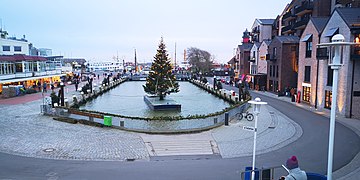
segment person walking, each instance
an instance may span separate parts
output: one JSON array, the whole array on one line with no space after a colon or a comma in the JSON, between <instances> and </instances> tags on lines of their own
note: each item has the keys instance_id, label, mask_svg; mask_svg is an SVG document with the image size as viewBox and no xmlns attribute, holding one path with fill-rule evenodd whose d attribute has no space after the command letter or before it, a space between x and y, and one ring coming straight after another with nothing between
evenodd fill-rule
<instances>
[{"instance_id":1,"label":"person walking","mask_svg":"<svg viewBox=\"0 0 360 180\"><path fill-rule=\"evenodd\" d=\"M305 171L304 171L299 168L298 161L296 156L291 156L286 162L286 167L289 173L287 176L283 176L279 179L282 180L307 180L307 176Z\"/></svg>"},{"instance_id":2,"label":"person walking","mask_svg":"<svg viewBox=\"0 0 360 180\"><path fill-rule=\"evenodd\" d=\"M46 94L47 90L47 83L45 81L43 84L43 92L45 92Z\"/></svg>"}]
</instances>

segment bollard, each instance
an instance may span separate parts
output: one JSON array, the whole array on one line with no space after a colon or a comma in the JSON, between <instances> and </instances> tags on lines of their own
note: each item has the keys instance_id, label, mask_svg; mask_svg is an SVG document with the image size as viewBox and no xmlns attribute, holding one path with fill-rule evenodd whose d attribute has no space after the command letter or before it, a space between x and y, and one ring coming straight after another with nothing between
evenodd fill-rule
<instances>
[{"instance_id":1,"label":"bollard","mask_svg":"<svg viewBox=\"0 0 360 180\"><path fill-rule=\"evenodd\" d=\"M225 126L228 126L229 124L229 114L227 113L225 113Z\"/></svg>"}]
</instances>

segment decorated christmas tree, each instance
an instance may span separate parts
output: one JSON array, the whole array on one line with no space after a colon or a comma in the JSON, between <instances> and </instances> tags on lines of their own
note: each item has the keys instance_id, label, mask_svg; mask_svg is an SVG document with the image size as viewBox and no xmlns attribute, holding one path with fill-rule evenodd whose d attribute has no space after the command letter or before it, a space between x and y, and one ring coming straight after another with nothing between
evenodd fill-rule
<instances>
[{"instance_id":1,"label":"decorated christmas tree","mask_svg":"<svg viewBox=\"0 0 360 180\"><path fill-rule=\"evenodd\" d=\"M151 70L146 80L146 84L144 85L143 86L145 92L149 94L158 96L160 100L164 99L167 94L179 92L179 86L177 82L176 83L176 78L172 71L172 67L170 63L170 60L167 53L166 46L164 42L162 37L158 47L157 52L154 58L154 62L152 63Z\"/></svg>"}]
</instances>

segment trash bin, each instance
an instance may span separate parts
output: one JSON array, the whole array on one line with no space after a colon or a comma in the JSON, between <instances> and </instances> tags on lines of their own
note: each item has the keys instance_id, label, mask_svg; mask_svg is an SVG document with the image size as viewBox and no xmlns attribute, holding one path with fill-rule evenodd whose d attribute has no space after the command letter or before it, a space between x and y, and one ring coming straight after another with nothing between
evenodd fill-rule
<instances>
[{"instance_id":1,"label":"trash bin","mask_svg":"<svg viewBox=\"0 0 360 180\"><path fill-rule=\"evenodd\" d=\"M110 116L104 116L104 125L107 126L112 126L112 117Z\"/></svg>"},{"instance_id":2,"label":"trash bin","mask_svg":"<svg viewBox=\"0 0 360 180\"><path fill-rule=\"evenodd\" d=\"M251 180L251 173L252 167L245 167L245 171L244 180ZM259 180L259 172L257 168L255 168L255 180Z\"/></svg>"}]
</instances>

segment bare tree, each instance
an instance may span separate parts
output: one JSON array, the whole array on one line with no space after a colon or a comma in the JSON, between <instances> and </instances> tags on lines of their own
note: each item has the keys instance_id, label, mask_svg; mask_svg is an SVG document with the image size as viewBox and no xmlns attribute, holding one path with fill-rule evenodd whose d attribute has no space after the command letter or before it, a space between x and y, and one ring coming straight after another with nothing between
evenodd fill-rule
<instances>
[{"instance_id":1,"label":"bare tree","mask_svg":"<svg viewBox=\"0 0 360 180\"><path fill-rule=\"evenodd\" d=\"M203 50L193 47L187 49L187 60L190 64L192 68L192 71L194 71L198 73L200 72L203 74L210 71L212 67L212 59L213 59L210 53L204 50Z\"/></svg>"}]
</instances>

